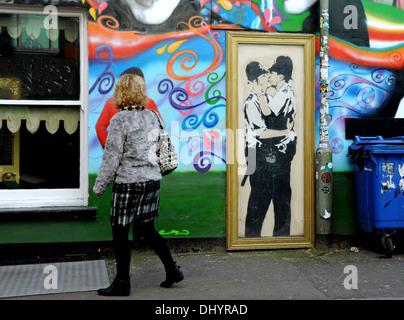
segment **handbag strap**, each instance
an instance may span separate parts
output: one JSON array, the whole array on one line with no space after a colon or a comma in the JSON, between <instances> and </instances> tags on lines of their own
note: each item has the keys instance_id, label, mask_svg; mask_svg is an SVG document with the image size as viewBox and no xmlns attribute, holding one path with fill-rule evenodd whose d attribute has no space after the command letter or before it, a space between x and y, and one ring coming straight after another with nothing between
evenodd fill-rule
<instances>
[{"instance_id":1,"label":"handbag strap","mask_svg":"<svg viewBox=\"0 0 404 320\"><path fill-rule=\"evenodd\" d=\"M155 114L158 119L160 126L161 129L166 129L166 128L164 123L156 111L154 110L148 109L151 111Z\"/></svg>"}]
</instances>

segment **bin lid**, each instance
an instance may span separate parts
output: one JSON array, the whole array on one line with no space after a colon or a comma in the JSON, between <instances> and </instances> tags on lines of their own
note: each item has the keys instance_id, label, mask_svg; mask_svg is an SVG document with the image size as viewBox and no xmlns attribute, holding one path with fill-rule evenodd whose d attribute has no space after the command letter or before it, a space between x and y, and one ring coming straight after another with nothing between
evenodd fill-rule
<instances>
[{"instance_id":1,"label":"bin lid","mask_svg":"<svg viewBox=\"0 0 404 320\"><path fill-rule=\"evenodd\" d=\"M382 144L386 145L399 144L403 144L404 146L404 136L393 137L385 139L382 136L370 137L355 136L354 143L352 144L363 145L368 145L373 144L378 145Z\"/></svg>"},{"instance_id":2,"label":"bin lid","mask_svg":"<svg viewBox=\"0 0 404 320\"><path fill-rule=\"evenodd\" d=\"M365 137L355 136L355 140L348 148L348 152L347 156L351 156L351 162L357 164L359 169L363 169L364 162L364 158L371 159L377 165L377 158L373 156L377 154L390 155L404 154L404 137L402 136L385 139L381 136L371 137Z\"/></svg>"},{"instance_id":3,"label":"bin lid","mask_svg":"<svg viewBox=\"0 0 404 320\"><path fill-rule=\"evenodd\" d=\"M355 136L354 142L348 148L349 152L348 156L352 151L363 150L367 150L373 152L381 152L385 151L387 152L404 150L404 136L394 137L385 139L381 136L371 137L367 137Z\"/></svg>"}]
</instances>

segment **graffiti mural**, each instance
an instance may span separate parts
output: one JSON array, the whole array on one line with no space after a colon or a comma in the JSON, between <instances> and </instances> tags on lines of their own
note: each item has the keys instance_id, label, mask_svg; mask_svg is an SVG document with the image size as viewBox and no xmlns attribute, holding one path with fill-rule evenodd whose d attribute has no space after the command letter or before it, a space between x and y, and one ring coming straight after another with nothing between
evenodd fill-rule
<instances>
[{"instance_id":1,"label":"graffiti mural","mask_svg":"<svg viewBox=\"0 0 404 320\"><path fill-rule=\"evenodd\" d=\"M117 1L112 4L107 1L86 1L90 6L89 13L93 22L89 23L91 68L96 68L98 76L92 83L98 83L99 89L91 95L92 112L97 113L97 103L101 94L105 100L108 95L108 85L112 92L115 77L128 66L140 65L145 72L150 87L149 91L163 113L167 123L175 128L183 164L179 169L206 172L214 162L216 168L224 169L225 159L225 93L224 30L230 29L253 30L264 30L270 32L294 31L315 33L319 31L318 14L319 1L249 1L202 1L173 1L170 8L162 8L158 1L142 16L136 6L129 10L127 1ZM395 2L396 7L381 1L357 1L330 2L330 81L331 89L329 97L330 109L330 141L337 156L335 170L344 171L353 169L345 158L346 149L350 142L344 139L344 120L348 117L390 116L397 111L402 92L401 75L404 65L404 44L401 2ZM93 140L94 158L99 158L102 152ZM165 73L156 73L156 69ZM105 64L102 72L98 71Z\"/></svg>"},{"instance_id":2,"label":"graffiti mural","mask_svg":"<svg viewBox=\"0 0 404 320\"><path fill-rule=\"evenodd\" d=\"M204 17L200 15L201 5L194 1L172 1L167 8L167 2L156 1L151 5L143 5L145 15L141 15L137 4L129 10L127 1L99 2L87 1L90 6L89 13L93 22L89 23L90 77L90 109L92 121L96 121L105 101L112 96L115 80L124 69L135 66L140 67L144 73L150 98L154 100L179 151L181 161L179 170L206 172L214 165L224 171L225 165L225 108L226 104L225 91L225 64L223 60L224 54L225 33L221 31L212 31ZM90 154L92 158L90 172L97 172L102 153L97 137L90 122Z\"/></svg>"}]
</instances>

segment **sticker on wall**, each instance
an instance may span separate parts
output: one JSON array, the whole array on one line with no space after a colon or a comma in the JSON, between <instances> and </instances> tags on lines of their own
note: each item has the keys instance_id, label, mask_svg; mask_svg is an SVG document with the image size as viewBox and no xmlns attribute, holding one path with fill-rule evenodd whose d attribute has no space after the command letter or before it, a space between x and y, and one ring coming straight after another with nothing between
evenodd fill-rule
<instances>
[{"instance_id":1,"label":"sticker on wall","mask_svg":"<svg viewBox=\"0 0 404 320\"><path fill-rule=\"evenodd\" d=\"M325 20L323 21L328 21L329 19L329 14L328 9L323 9L322 14L322 18Z\"/></svg>"},{"instance_id":2,"label":"sticker on wall","mask_svg":"<svg viewBox=\"0 0 404 320\"><path fill-rule=\"evenodd\" d=\"M324 219L330 219L331 217L331 213L327 211L327 210L326 208L323 216Z\"/></svg>"},{"instance_id":3,"label":"sticker on wall","mask_svg":"<svg viewBox=\"0 0 404 320\"><path fill-rule=\"evenodd\" d=\"M399 173L401 178L399 182L399 187L402 192L403 196L404 194L404 163L403 165L399 165L398 168Z\"/></svg>"},{"instance_id":4,"label":"sticker on wall","mask_svg":"<svg viewBox=\"0 0 404 320\"><path fill-rule=\"evenodd\" d=\"M321 176L321 180L325 183L330 183L332 178L330 172L324 172Z\"/></svg>"},{"instance_id":5,"label":"sticker on wall","mask_svg":"<svg viewBox=\"0 0 404 320\"><path fill-rule=\"evenodd\" d=\"M392 174L394 173L394 163L381 163L381 168L382 166L381 170L383 173Z\"/></svg>"},{"instance_id":6,"label":"sticker on wall","mask_svg":"<svg viewBox=\"0 0 404 320\"><path fill-rule=\"evenodd\" d=\"M393 175L388 175L383 177L388 180L385 181L384 183L383 181L381 182L382 188L382 192L383 194L385 190L386 191L390 189L395 189L396 187L394 181L392 181Z\"/></svg>"}]
</instances>

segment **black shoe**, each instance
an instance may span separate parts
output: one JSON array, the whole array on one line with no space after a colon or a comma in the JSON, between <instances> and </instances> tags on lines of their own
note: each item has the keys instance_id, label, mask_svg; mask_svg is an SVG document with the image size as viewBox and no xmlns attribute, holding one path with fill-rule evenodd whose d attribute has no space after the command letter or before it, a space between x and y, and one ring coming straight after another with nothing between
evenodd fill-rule
<instances>
[{"instance_id":1,"label":"black shoe","mask_svg":"<svg viewBox=\"0 0 404 320\"><path fill-rule=\"evenodd\" d=\"M175 283L177 283L183 280L184 278L184 276L181 270L180 271L180 267L175 265L175 266L174 270L171 271L166 273L166 280L159 285L162 287L169 288Z\"/></svg>"},{"instance_id":2,"label":"black shoe","mask_svg":"<svg viewBox=\"0 0 404 320\"><path fill-rule=\"evenodd\" d=\"M106 296L129 296L130 294L131 289L130 282L129 280L124 280L119 278L119 276L116 276L113 282L108 288L100 289L97 291L99 295Z\"/></svg>"}]
</instances>

